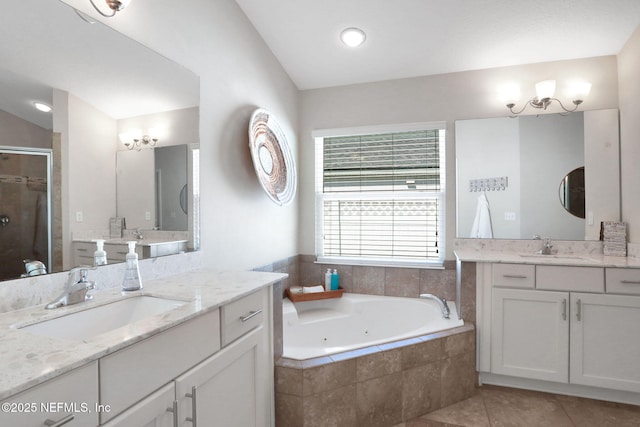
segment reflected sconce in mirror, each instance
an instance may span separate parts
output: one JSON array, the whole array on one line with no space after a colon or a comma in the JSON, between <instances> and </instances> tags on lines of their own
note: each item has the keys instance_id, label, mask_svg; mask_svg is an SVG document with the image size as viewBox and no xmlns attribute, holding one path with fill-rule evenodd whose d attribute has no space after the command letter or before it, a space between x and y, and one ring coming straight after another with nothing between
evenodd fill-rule
<instances>
[{"instance_id":1,"label":"reflected sconce in mirror","mask_svg":"<svg viewBox=\"0 0 640 427\"><path fill-rule=\"evenodd\" d=\"M98 13L105 17L113 17L119 11L123 10L130 2L130 0L105 0L105 2L111 11L110 13L106 13L101 10L94 2L94 0L89 0L92 5Z\"/></svg>"},{"instance_id":2,"label":"reflected sconce in mirror","mask_svg":"<svg viewBox=\"0 0 640 427\"><path fill-rule=\"evenodd\" d=\"M527 101L521 109L516 111L514 109L516 102L520 95L519 87L512 85L503 88L503 95L507 102L506 106L514 116L520 114L529 106L538 109L546 110L553 101L557 102L565 113L559 114L567 114L576 111L590 92L591 88L591 84L587 82L575 82L569 85L568 92L571 97L574 107L570 109L566 107L559 99L554 97L556 86L555 80L546 80L537 83L535 86L536 90L536 96Z\"/></svg>"},{"instance_id":3,"label":"reflected sconce in mirror","mask_svg":"<svg viewBox=\"0 0 640 427\"><path fill-rule=\"evenodd\" d=\"M147 134L143 134L142 129L132 129L119 135L121 142L130 150L136 149L136 151L141 151L145 147L154 147L158 141L159 137L162 132L162 128L157 127L153 128L149 128Z\"/></svg>"}]
</instances>

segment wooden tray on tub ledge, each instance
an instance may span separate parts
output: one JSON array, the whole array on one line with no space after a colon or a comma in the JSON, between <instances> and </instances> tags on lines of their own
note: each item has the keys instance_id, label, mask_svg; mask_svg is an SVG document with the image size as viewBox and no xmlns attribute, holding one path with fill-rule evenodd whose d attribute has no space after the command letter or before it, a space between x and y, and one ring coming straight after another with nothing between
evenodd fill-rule
<instances>
[{"instance_id":1,"label":"wooden tray on tub ledge","mask_svg":"<svg viewBox=\"0 0 640 427\"><path fill-rule=\"evenodd\" d=\"M337 290L318 292L309 293L297 292L292 292L289 287L285 291L288 298L293 302L302 302L320 300L336 298L340 298L345 290L341 287ZM301 287L293 287L296 288L303 288Z\"/></svg>"}]
</instances>

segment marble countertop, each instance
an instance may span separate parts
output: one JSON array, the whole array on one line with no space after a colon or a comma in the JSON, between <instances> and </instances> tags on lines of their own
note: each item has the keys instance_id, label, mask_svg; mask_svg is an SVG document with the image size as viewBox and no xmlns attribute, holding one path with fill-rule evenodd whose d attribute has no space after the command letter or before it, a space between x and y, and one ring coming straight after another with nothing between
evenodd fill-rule
<instances>
[{"instance_id":1,"label":"marble countertop","mask_svg":"<svg viewBox=\"0 0 640 427\"><path fill-rule=\"evenodd\" d=\"M171 238L151 238L137 239L133 238L129 239L115 238L113 239L103 239L105 244L121 244L126 245L130 241L135 241L137 246L149 246L162 244L177 243L185 243L189 241L187 239ZM73 242L91 243L95 243L95 239L74 239Z\"/></svg>"},{"instance_id":2,"label":"marble countertop","mask_svg":"<svg viewBox=\"0 0 640 427\"><path fill-rule=\"evenodd\" d=\"M543 255L532 252L516 252L468 249L463 249L459 248L454 250L455 255L460 261L469 262L510 263L546 265L578 266L593 267L609 267L632 268L640 268L640 258L632 257L627 257L607 256L595 253L556 253L549 255Z\"/></svg>"},{"instance_id":3,"label":"marble countertop","mask_svg":"<svg viewBox=\"0 0 640 427\"><path fill-rule=\"evenodd\" d=\"M94 299L87 302L51 310L44 309L44 305L35 306L0 314L0 364L2 371L0 378L0 400L29 388L177 325L183 322L217 308L285 278L287 274L262 272L230 272L202 269L145 282L143 291L130 292L126 295L148 295L188 301L178 308L135 322L135 334L126 326L83 341L70 341L39 336L19 329L24 326L112 302L123 298L119 287L93 293Z\"/></svg>"}]
</instances>

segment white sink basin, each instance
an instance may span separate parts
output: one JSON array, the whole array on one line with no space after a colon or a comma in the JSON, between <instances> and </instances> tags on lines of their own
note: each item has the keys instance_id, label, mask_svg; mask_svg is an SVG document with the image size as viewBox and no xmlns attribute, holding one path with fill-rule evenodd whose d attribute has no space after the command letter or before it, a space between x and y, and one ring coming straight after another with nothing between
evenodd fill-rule
<instances>
[{"instance_id":1,"label":"white sink basin","mask_svg":"<svg viewBox=\"0 0 640 427\"><path fill-rule=\"evenodd\" d=\"M177 308L187 302L183 301L145 295L140 295L123 299L117 301L37 323L19 328L30 333L54 338L78 341L85 340L150 317Z\"/></svg>"}]
</instances>

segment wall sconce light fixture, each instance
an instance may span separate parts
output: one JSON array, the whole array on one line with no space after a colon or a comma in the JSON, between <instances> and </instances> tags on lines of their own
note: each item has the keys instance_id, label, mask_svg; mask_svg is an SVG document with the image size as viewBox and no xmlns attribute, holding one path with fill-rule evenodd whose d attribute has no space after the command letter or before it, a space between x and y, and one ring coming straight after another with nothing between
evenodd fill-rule
<instances>
[{"instance_id":1,"label":"wall sconce light fixture","mask_svg":"<svg viewBox=\"0 0 640 427\"><path fill-rule=\"evenodd\" d=\"M153 128L149 128L147 134L143 134L142 129L132 129L119 135L121 142L130 150L136 149L136 151L141 151L145 147L154 147L158 141L159 137L162 132L162 128L157 127Z\"/></svg>"},{"instance_id":2,"label":"wall sconce light fixture","mask_svg":"<svg viewBox=\"0 0 640 427\"><path fill-rule=\"evenodd\" d=\"M117 12L122 10L129 4L131 0L105 0L105 2L111 11L110 13L106 13L99 9L94 2L94 0L89 0L92 5L98 13L105 17L113 17Z\"/></svg>"},{"instance_id":3,"label":"wall sconce light fixture","mask_svg":"<svg viewBox=\"0 0 640 427\"><path fill-rule=\"evenodd\" d=\"M575 82L570 85L569 90L574 106L572 109L566 108L560 100L554 97L556 86L555 80L547 80L539 82L535 85L536 89L536 96L525 103L525 104L519 111L514 111L515 103L513 100L517 99L519 95L519 89L515 87L509 88L510 93L506 95L509 100L506 106L514 116L523 112L528 106L532 106L533 108L546 110L553 101L557 101L564 112L559 114L567 114L577 110L579 106L589 94L591 89L591 84L587 82Z\"/></svg>"}]
</instances>

